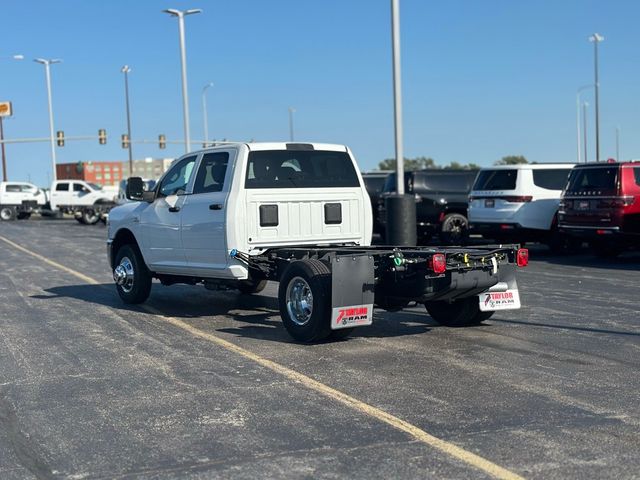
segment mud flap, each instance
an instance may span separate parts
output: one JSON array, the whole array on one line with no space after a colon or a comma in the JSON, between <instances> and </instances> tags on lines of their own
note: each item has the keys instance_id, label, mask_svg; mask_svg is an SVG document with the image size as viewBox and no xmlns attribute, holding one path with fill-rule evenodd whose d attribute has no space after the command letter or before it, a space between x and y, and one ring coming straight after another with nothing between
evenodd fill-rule
<instances>
[{"instance_id":1,"label":"mud flap","mask_svg":"<svg viewBox=\"0 0 640 480\"><path fill-rule=\"evenodd\" d=\"M337 329L371 325L373 320L374 290L374 260L371 255L361 254L359 255L347 255L335 256L331 259L332 285L332 302L331 329Z\"/></svg>"}]
</instances>

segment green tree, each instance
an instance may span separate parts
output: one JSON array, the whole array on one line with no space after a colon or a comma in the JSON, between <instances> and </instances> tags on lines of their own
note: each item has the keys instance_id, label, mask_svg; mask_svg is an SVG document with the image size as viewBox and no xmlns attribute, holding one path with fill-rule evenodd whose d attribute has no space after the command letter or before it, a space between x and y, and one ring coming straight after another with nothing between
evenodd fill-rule
<instances>
[{"instance_id":1,"label":"green tree","mask_svg":"<svg viewBox=\"0 0 640 480\"><path fill-rule=\"evenodd\" d=\"M438 168L432 158L428 157L420 156L422 157L410 158L404 158L404 169L407 171L414 170L418 170L428 168ZM378 163L378 168L381 170L396 170L396 159L386 159Z\"/></svg>"},{"instance_id":2,"label":"green tree","mask_svg":"<svg viewBox=\"0 0 640 480\"><path fill-rule=\"evenodd\" d=\"M526 164L528 163L527 159L524 156L520 155L508 155L510 156L506 156L502 157L502 159L495 162L494 165L507 165Z\"/></svg>"}]
</instances>

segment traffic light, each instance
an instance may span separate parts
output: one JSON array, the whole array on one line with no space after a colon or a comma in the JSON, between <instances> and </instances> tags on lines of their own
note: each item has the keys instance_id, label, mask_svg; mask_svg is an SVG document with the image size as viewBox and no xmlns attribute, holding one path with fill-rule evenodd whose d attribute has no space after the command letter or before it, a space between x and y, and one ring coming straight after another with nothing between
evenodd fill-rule
<instances>
[{"instance_id":1,"label":"traffic light","mask_svg":"<svg viewBox=\"0 0 640 480\"><path fill-rule=\"evenodd\" d=\"M104 129L99 129L98 132L99 145L105 145L107 142L107 137L106 130Z\"/></svg>"},{"instance_id":2,"label":"traffic light","mask_svg":"<svg viewBox=\"0 0 640 480\"><path fill-rule=\"evenodd\" d=\"M56 134L57 142L57 146L59 147L63 147L65 143L64 132L62 131L57 131Z\"/></svg>"},{"instance_id":3,"label":"traffic light","mask_svg":"<svg viewBox=\"0 0 640 480\"><path fill-rule=\"evenodd\" d=\"M166 147L166 137L164 134L160 134L158 138L159 144L159 148L161 149L165 149Z\"/></svg>"},{"instance_id":4,"label":"traffic light","mask_svg":"<svg viewBox=\"0 0 640 480\"><path fill-rule=\"evenodd\" d=\"M129 146L130 140L127 134L122 134L121 138L122 140L122 147L123 149L127 149Z\"/></svg>"}]
</instances>

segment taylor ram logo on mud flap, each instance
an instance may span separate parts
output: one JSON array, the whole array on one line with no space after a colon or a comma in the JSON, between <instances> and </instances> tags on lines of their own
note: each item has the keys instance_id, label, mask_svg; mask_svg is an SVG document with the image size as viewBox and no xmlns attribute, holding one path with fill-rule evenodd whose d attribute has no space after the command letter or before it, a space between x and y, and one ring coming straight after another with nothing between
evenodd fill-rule
<instances>
[{"instance_id":1,"label":"taylor ram logo on mud flap","mask_svg":"<svg viewBox=\"0 0 640 480\"><path fill-rule=\"evenodd\" d=\"M503 310L520 308L520 304L519 293L517 289L509 290L503 292L488 292L479 295L479 306L481 311L486 311Z\"/></svg>"},{"instance_id":2,"label":"taylor ram logo on mud flap","mask_svg":"<svg viewBox=\"0 0 640 480\"><path fill-rule=\"evenodd\" d=\"M358 305L354 306L349 306L333 308L332 313L331 329L338 329L359 326L371 325L373 318L373 305Z\"/></svg>"}]
</instances>

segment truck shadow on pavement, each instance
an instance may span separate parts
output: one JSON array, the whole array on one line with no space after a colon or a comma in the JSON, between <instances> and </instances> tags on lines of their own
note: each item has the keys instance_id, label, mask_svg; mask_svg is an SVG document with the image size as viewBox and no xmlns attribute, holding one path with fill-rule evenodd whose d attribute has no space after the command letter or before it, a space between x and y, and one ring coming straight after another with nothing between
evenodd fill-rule
<instances>
[{"instance_id":1,"label":"truck shadow on pavement","mask_svg":"<svg viewBox=\"0 0 640 480\"><path fill-rule=\"evenodd\" d=\"M141 306L122 304L112 283L57 286L46 289L46 294L32 295L31 299L46 300L67 298L107 307L117 314L132 313L143 315L155 315L145 309L144 305L151 307L165 316L178 318L201 330L226 333L242 337L286 343L296 342L288 335L281 322L277 298L258 294L254 295L241 294L234 290L213 292L191 286L173 286L170 290L154 283L149 300ZM438 326L427 314L413 311L391 312L376 309L373 326L358 328L353 332L352 337L386 338L420 334L425 333ZM135 319L127 315L127 322Z\"/></svg>"}]
</instances>

